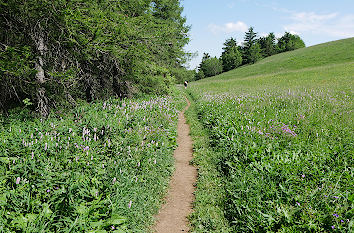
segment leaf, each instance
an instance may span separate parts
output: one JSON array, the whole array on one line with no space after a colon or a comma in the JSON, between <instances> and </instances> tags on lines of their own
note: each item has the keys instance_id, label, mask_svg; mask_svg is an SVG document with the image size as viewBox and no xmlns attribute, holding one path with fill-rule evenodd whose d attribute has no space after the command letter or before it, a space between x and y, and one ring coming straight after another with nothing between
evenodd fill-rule
<instances>
[{"instance_id":1,"label":"leaf","mask_svg":"<svg viewBox=\"0 0 354 233\"><path fill-rule=\"evenodd\" d=\"M127 220L126 218L118 215L112 215L112 217L105 222L105 226L114 225L120 225L126 222Z\"/></svg>"},{"instance_id":2,"label":"leaf","mask_svg":"<svg viewBox=\"0 0 354 233\"><path fill-rule=\"evenodd\" d=\"M81 215L87 215L89 213L89 209L90 208L86 207L85 203L81 203L80 205L76 207L76 211Z\"/></svg>"},{"instance_id":3,"label":"leaf","mask_svg":"<svg viewBox=\"0 0 354 233\"><path fill-rule=\"evenodd\" d=\"M28 219L21 214L21 215L14 218L11 223L12 225L21 229L25 230L27 226Z\"/></svg>"},{"instance_id":4,"label":"leaf","mask_svg":"<svg viewBox=\"0 0 354 233\"><path fill-rule=\"evenodd\" d=\"M9 164L11 162L10 159L11 158L5 157L0 157L0 162L7 164Z\"/></svg>"},{"instance_id":5,"label":"leaf","mask_svg":"<svg viewBox=\"0 0 354 233\"><path fill-rule=\"evenodd\" d=\"M45 218L46 216L47 218L50 217L53 212L52 212L48 203L44 203L43 205L43 209L42 212Z\"/></svg>"},{"instance_id":6,"label":"leaf","mask_svg":"<svg viewBox=\"0 0 354 233\"><path fill-rule=\"evenodd\" d=\"M4 194L0 195L0 206L5 206L7 203L7 197L5 192Z\"/></svg>"}]
</instances>

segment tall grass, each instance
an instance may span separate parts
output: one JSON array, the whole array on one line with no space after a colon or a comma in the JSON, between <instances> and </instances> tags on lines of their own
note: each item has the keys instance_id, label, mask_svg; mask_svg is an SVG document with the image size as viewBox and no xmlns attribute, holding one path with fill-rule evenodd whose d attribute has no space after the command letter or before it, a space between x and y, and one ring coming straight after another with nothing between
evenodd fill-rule
<instances>
[{"instance_id":1,"label":"tall grass","mask_svg":"<svg viewBox=\"0 0 354 233\"><path fill-rule=\"evenodd\" d=\"M88 104L83 104L69 112L43 120L33 118L29 120L26 112L4 119L0 126L0 198L0 232L145 232L153 221L153 216L158 210L173 168L173 151L176 146L176 128L178 112L184 104L183 98L176 97L156 97L134 100L113 100Z\"/></svg>"},{"instance_id":2,"label":"tall grass","mask_svg":"<svg viewBox=\"0 0 354 233\"><path fill-rule=\"evenodd\" d=\"M351 232L353 228L353 184L352 158L354 153L353 92L354 56L344 52L353 47L353 38L302 50L270 58L257 64L232 71L219 76L192 84L190 91L196 100L196 106L200 121L208 131L211 149L220 154L217 167L220 174L223 178L226 195L223 205L225 216L230 224L230 231L237 232ZM324 57L316 57L324 52L330 52ZM333 49L338 46L338 50Z\"/></svg>"}]
</instances>

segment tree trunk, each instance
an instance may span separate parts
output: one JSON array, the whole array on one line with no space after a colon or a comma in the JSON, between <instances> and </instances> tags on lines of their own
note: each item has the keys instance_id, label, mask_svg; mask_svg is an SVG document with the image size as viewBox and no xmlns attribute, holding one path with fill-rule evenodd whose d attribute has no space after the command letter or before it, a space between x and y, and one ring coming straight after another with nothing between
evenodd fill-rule
<instances>
[{"instance_id":1,"label":"tree trunk","mask_svg":"<svg viewBox=\"0 0 354 233\"><path fill-rule=\"evenodd\" d=\"M49 103L48 99L46 95L46 91L43 85L45 82L45 72L43 68L44 65L43 58L46 47L45 46L43 35L40 33L38 37L39 38L33 38L35 39L37 49L39 53L38 60L35 65L35 69L37 70L36 77L36 79L39 84L39 86L37 92L37 101L38 99L37 106L37 110L43 117L47 117L49 114L50 109L49 108Z\"/></svg>"}]
</instances>

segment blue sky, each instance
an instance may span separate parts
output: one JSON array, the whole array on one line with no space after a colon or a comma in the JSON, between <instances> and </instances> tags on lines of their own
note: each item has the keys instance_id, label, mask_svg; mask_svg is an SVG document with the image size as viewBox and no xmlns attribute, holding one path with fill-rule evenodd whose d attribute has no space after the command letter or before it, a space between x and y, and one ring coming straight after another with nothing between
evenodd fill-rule
<instances>
[{"instance_id":1,"label":"blue sky","mask_svg":"<svg viewBox=\"0 0 354 233\"><path fill-rule=\"evenodd\" d=\"M248 28L252 25L257 33L261 36L273 31L278 38L286 31L299 35L304 41L307 46L345 38L354 37L354 0L276 0L181 0L184 10L184 15L187 19L187 24L192 26L190 33L191 42L185 47L186 51L193 52L198 52L198 56L188 63L191 69L195 68L200 63L203 52L207 52L212 56L220 57L222 50L223 44L225 40L231 37L236 38L239 43L243 41L244 35Z\"/></svg>"}]
</instances>

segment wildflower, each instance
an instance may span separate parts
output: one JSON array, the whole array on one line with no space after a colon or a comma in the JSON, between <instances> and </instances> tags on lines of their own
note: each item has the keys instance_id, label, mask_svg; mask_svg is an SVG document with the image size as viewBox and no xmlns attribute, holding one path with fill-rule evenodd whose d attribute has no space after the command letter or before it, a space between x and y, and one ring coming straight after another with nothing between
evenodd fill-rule
<instances>
[{"instance_id":1,"label":"wildflower","mask_svg":"<svg viewBox=\"0 0 354 233\"><path fill-rule=\"evenodd\" d=\"M295 203L299 206L300 206L300 203L298 202Z\"/></svg>"},{"instance_id":2,"label":"wildflower","mask_svg":"<svg viewBox=\"0 0 354 233\"><path fill-rule=\"evenodd\" d=\"M113 231L115 228L115 226L112 225L111 228Z\"/></svg>"},{"instance_id":3,"label":"wildflower","mask_svg":"<svg viewBox=\"0 0 354 233\"><path fill-rule=\"evenodd\" d=\"M128 208L131 208L132 204L132 201L130 201L128 205Z\"/></svg>"},{"instance_id":4,"label":"wildflower","mask_svg":"<svg viewBox=\"0 0 354 233\"><path fill-rule=\"evenodd\" d=\"M336 229L335 228L334 224L333 226L331 226L332 229Z\"/></svg>"},{"instance_id":5,"label":"wildflower","mask_svg":"<svg viewBox=\"0 0 354 233\"><path fill-rule=\"evenodd\" d=\"M16 182L16 184L19 184L20 182L20 177L17 177Z\"/></svg>"},{"instance_id":6,"label":"wildflower","mask_svg":"<svg viewBox=\"0 0 354 233\"><path fill-rule=\"evenodd\" d=\"M34 152L32 152L31 159L35 158L34 157Z\"/></svg>"},{"instance_id":7,"label":"wildflower","mask_svg":"<svg viewBox=\"0 0 354 233\"><path fill-rule=\"evenodd\" d=\"M337 196L333 196L333 198L338 199L340 198Z\"/></svg>"},{"instance_id":8,"label":"wildflower","mask_svg":"<svg viewBox=\"0 0 354 233\"><path fill-rule=\"evenodd\" d=\"M46 192L49 193L50 191L50 189L47 189Z\"/></svg>"},{"instance_id":9,"label":"wildflower","mask_svg":"<svg viewBox=\"0 0 354 233\"><path fill-rule=\"evenodd\" d=\"M305 178L305 175L303 173L302 178Z\"/></svg>"},{"instance_id":10,"label":"wildflower","mask_svg":"<svg viewBox=\"0 0 354 233\"><path fill-rule=\"evenodd\" d=\"M335 216L337 219L339 216L339 215L335 213L335 214L332 215Z\"/></svg>"},{"instance_id":11,"label":"wildflower","mask_svg":"<svg viewBox=\"0 0 354 233\"><path fill-rule=\"evenodd\" d=\"M112 183L114 184L116 181L116 177L114 177Z\"/></svg>"}]
</instances>

